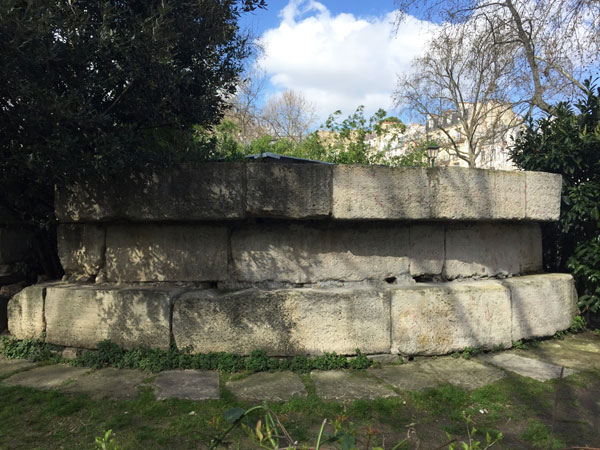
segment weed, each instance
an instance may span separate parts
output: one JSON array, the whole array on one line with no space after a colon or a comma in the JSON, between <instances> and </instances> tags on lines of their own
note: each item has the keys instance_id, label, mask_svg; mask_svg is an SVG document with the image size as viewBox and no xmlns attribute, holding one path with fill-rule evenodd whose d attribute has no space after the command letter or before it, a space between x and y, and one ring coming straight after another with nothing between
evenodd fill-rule
<instances>
[{"instance_id":1,"label":"weed","mask_svg":"<svg viewBox=\"0 0 600 450\"><path fill-rule=\"evenodd\" d=\"M500 432L496 432L494 437L488 432L486 432L485 439L485 447L483 447L481 441L475 439L475 436L478 431L469 414L468 416L463 410L462 415L465 422L467 437L467 442L463 441L459 442L453 439L449 433L446 433L447 437L452 440L449 444L449 450L456 450L460 448L462 450L485 450L490 448L497 444L501 440L503 439L503 434Z\"/></svg>"},{"instance_id":2,"label":"weed","mask_svg":"<svg viewBox=\"0 0 600 450\"><path fill-rule=\"evenodd\" d=\"M96 447L101 450L119 450L119 448L112 437L112 430L108 429L102 437L96 437L95 440Z\"/></svg>"},{"instance_id":3,"label":"weed","mask_svg":"<svg viewBox=\"0 0 600 450\"><path fill-rule=\"evenodd\" d=\"M553 437L550 428L542 423L536 420L529 422L527 429L521 436L524 440L528 441L534 448L556 450L566 447L565 443L562 441Z\"/></svg>"}]
</instances>

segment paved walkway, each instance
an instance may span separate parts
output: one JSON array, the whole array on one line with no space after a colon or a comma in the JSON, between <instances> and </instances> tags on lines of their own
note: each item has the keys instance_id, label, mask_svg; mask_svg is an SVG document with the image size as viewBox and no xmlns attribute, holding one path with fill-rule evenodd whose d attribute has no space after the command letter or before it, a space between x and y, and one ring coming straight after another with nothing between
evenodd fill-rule
<instances>
[{"instance_id":1,"label":"paved walkway","mask_svg":"<svg viewBox=\"0 0 600 450\"><path fill-rule=\"evenodd\" d=\"M600 369L600 338L589 332L567 337L563 340L550 340L541 342L538 348L526 350L514 350L485 354L468 360L450 357L420 358L402 365L388 365L361 372L339 371L313 371L310 376L318 397L334 400L368 399L397 396L398 392L424 389L447 383L469 390L475 389L503 378L509 372L542 381L572 374L585 369ZM41 366L28 361L0 359L0 384L7 386L24 386L44 390L56 390L68 393L85 393L98 398L108 397L118 399L134 397L142 386L154 388L157 399L178 398L193 400L218 399L220 394L219 373L195 370L167 371L154 375L135 370L121 370L110 368L99 370L77 368L62 364ZM224 386L239 399L254 402L261 402L265 399L273 401L286 401L295 396L307 396L307 390L300 376L291 372L259 373L243 377L233 376Z\"/></svg>"}]
</instances>

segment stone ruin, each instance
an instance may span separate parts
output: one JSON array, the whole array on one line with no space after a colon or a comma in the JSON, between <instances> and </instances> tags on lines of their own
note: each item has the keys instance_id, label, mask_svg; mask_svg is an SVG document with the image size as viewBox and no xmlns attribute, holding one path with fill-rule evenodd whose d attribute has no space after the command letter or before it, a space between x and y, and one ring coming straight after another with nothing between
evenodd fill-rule
<instances>
[{"instance_id":1,"label":"stone ruin","mask_svg":"<svg viewBox=\"0 0 600 450\"><path fill-rule=\"evenodd\" d=\"M551 335L570 326L576 311L576 291L570 274L543 274L540 223L559 219L561 176L537 172L511 172L458 168L397 168L314 164L218 162L131 178L114 183L78 184L57 193L58 249L66 274L63 281L30 286L12 298L8 306L9 331L18 338L43 338L51 344L94 349L101 340L109 339L123 347L188 348L196 352L226 351L246 354L258 348L276 356L336 352L343 355L370 354L435 355L473 348L509 347L519 339Z\"/></svg>"}]
</instances>

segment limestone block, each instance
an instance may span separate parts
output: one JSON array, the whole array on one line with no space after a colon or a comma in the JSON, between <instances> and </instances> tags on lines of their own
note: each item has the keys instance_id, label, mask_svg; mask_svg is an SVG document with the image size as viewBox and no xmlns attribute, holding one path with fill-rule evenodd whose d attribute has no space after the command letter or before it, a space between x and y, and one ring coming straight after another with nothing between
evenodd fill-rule
<instances>
[{"instance_id":1,"label":"limestone block","mask_svg":"<svg viewBox=\"0 0 600 450\"><path fill-rule=\"evenodd\" d=\"M523 220L525 216L525 174L520 172L496 171L455 167L439 167L428 171L431 194L431 217L437 219L462 220L473 220L510 219Z\"/></svg>"},{"instance_id":2,"label":"limestone block","mask_svg":"<svg viewBox=\"0 0 600 450\"><path fill-rule=\"evenodd\" d=\"M528 220L545 221L556 221L559 219L561 202L562 180L561 175L541 172L525 172L526 180L526 217Z\"/></svg>"},{"instance_id":3,"label":"limestone block","mask_svg":"<svg viewBox=\"0 0 600 450\"><path fill-rule=\"evenodd\" d=\"M247 354L256 349L262 349L272 355L318 354L335 351L339 354L354 354L357 348L366 353L388 353L390 348L389 299L385 291L362 289L287 289L283 290L246 290L227 293L222 291L200 290L183 294L175 300L173 315L173 334L178 348L190 347L196 352L226 351Z\"/></svg>"},{"instance_id":4,"label":"limestone block","mask_svg":"<svg viewBox=\"0 0 600 450\"><path fill-rule=\"evenodd\" d=\"M138 221L167 221L208 220L240 218L244 216L244 200L243 196L244 174L244 165L236 163L207 163L193 166L175 168L165 172L148 174L132 175L126 180L98 182L89 181L76 184L56 192L55 209L59 222L87 222L123 219Z\"/></svg>"},{"instance_id":5,"label":"limestone block","mask_svg":"<svg viewBox=\"0 0 600 450\"><path fill-rule=\"evenodd\" d=\"M524 224L519 227L520 243L520 273L523 274L534 272L543 271L542 234L539 223L532 223L530 224Z\"/></svg>"},{"instance_id":6,"label":"limestone block","mask_svg":"<svg viewBox=\"0 0 600 450\"><path fill-rule=\"evenodd\" d=\"M333 167L333 218L338 219L431 219L429 183L426 168L393 168L373 166L355 166L343 165Z\"/></svg>"},{"instance_id":7,"label":"limestone block","mask_svg":"<svg viewBox=\"0 0 600 450\"><path fill-rule=\"evenodd\" d=\"M44 300L46 289L45 285L33 285L24 289L14 296L8 303L7 311L8 319L8 329L13 336L19 339L37 339L41 338L45 330L44 309Z\"/></svg>"},{"instance_id":8,"label":"limestone block","mask_svg":"<svg viewBox=\"0 0 600 450\"><path fill-rule=\"evenodd\" d=\"M458 278L506 276L520 273L521 245L520 233L521 227L515 224L502 224L486 223L480 224L464 223L466 224L448 225L446 231L446 256L444 270L444 276L450 280Z\"/></svg>"},{"instance_id":9,"label":"limestone block","mask_svg":"<svg viewBox=\"0 0 600 450\"><path fill-rule=\"evenodd\" d=\"M33 232L30 230L18 225L6 226L0 227L0 264L8 264L22 261L28 258L32 247L34 236Z\"/></svg>"},{"instance_id":10,"label":"limestone block","mask_svg":"<svg viewBox=\"0 0 600 450\"><path fill-rule=\"evenodd\" d=\"M409 273L408 226L373 225L368 227L360 225L349 226L339 225L335 227L293 224L261 224L232 230L231 244L235 278L240 281L254 282L267 280L272 281L296 283L311 283L328 280L360 281L365 280L383 280L390 277L400 277Z\"/></svg>"},{"instance_id":11,"label":"limestone block","mask_svg":"<svg viewBox=\"0 0 600 450\"><path fill-rule=\"evenodd\" d=\"M497 345L511 346L511 308L509 290L499 282L486 280L473 282L455 282L439 284L424 283L413 286L391 290L391 311L392 353L434 355L446 354L469 347L478 348L491 348Z\"/></svg>"},{"instance_id":12,"label":"limestone block","mask_svg":"<svg viewBox=\"0 0 600 450\"><path fill-rule=\"evenodd\" d=\"M105 285L100 286L76 284L65 284L47 288L45 309L46 323L46 342L64 346L96 349L98 342L108 339L125 348L132 348L141 346L164 349L168 349L170 344L170 311L172 298L180 292L181 288L175 286L165 287L124 287Z\"/></svg>"},{"instance_id":13,"label":"limestone block","mask_svg":"<svg viewBox=\"0 0 600 450\"><path fill-rule=\"evenodd\" d=\"M411 276L431 275L441 275L445 258L444 251L445 228L443 224L419 224L410 226L409 236L410 273Z\"/></svg>"},{"instance_id":14,"label":"limestone block","mask_svg":"<svg viewBox=\"0 0 600 450\"><path fill-rule=\"evenodd\" d=\"M550 336L558 331L566 329L571 326L573 318L576 314L577 310L576 306L577 296L572 276L568 274L556 274L532 275L512 278L503 281L504 285L510 289L512 304L512 341L527 338L545 336Z\"/></svg>"},{"instance_id":15,"label":"limestone block","mask_svg":"<svg viewBox=\"0 0 600 450\"><path fill-rule=\"evenodd\" d=\"M64 270L67 275L72 275L95 276L104 265L105 250L106 230L104 226L96 224L59 224L57 231L57 244L59 257Z\"/></svg>"},{"instance_id":16,"label":"limestone block","mask_svg":"<svg viewBox=\"0 0 600 450\"><path fill-rule=\"evenodd\" d=\"M106 249L106 269L108 281L216 281L226 276L227 266L228 231L225 227L202 225L149 224L145 225L109 225L107 230Z\"/></svg>"},{"instance_id":17,"label":"limestone block","mask_svg":"<svg viewBox=\"0 0 600 450\"><path fill-rule=\"evenodd\" d=\"M331 213L331 200L332 166L320 164L290 164L252 163L247 165L247 182L246 211L250 216L267 217L275 217L296 219L328 217Z\"/></svg>"}]
</instances>

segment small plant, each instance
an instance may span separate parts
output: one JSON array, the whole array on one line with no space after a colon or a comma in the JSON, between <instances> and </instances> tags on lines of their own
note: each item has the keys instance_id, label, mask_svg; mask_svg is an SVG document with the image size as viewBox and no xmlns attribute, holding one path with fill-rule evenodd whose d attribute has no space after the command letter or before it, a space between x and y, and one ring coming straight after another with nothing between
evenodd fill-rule
<instances>
[{"instance_id":1,"label":"small plant","mask_svg":"<svg viewBox=\"0 0 600 450\"><path fill-rule=\"evenodd\" d=\"M95 437L95 442L96 448L103 450L119 450L120 447L116 444L114 439L112 436L112 430L108 429L102 437Z\"/></svg>"},{"instance_id":2,"label":"small plant","mask_svg":"<svg viewBox=\"0 0 600 450\"><path fill-rule=\"evenodd\" d=\"M474 356L475 356L481 352L481 351L482 350L471 347L466 347L461 354L461 356L465 359L469 359Z\"/></svg>"},{"instance_id":3,"label":"small plant","mask_svg":"<svg viewBox=\"0 0 600 450\"><path fill-rule=\"evenodd\" d=\"M478 431L473 422L470 415L468 415L463 411L462 415L465 421L466 429L468 438L467 442L461 441L460 442L456 441L450 443L448 449L451 450L485 450L492 447L502 440L503 434L499 431L494 438L489 432L486 432L485 441L484 445L480 441L475 439L475 436ZM452 439L452 436L446 432L447 438Z\"/></svg>"},{"instance_id":4,"label":"small plant","mask_svg":"<svg viewBox=\"0 0 600 450\"><path fill-rule=\"evenodd\" d=\"M583 316L579 315L574 317L571 327L569 328L569 332L574 333L578 333L584 331L585 331L587 325L585 320Z\"/></svg>"}]
</instances>

